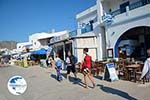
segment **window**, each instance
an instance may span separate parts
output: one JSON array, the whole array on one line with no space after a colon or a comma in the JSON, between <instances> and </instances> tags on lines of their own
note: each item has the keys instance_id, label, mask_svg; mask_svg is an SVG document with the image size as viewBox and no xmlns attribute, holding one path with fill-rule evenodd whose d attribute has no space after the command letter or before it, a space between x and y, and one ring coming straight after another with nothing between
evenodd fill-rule
<instances>
[{"instance_id":1,"label":"window","mask_svg":"<svg viewBox=\"0 0 150 100\"><path fill-rule=\"evenodd\" d=\"M47 41L48 45L50 42L49 38Z\"/></svg>"},{"instance_id":2,"label":"window","mask_svg":"<svg viewBox=\"0 0 150 100\"><path fill-rule=\"evenodd\" d=\"M86 27L81 29L81 33L86 33L92 31L93 31L93 25L88 24L85 26Z\"/></svg>"},{"instance_id":3,"label":"window","mask_svg":"<svg viewBox=\"0 0 150 100\"><path fill-rule=\"evenodd\" d=\"M107 57L109 58L113 58L113 49L107 49Z\"/></svg>"},{"instance_id":4,"label":"window","mask_svg":"<svg viewBox=\"0 0 150 100\"><path fill-rule=\"evenodd\" d=\"M93 18L95 19L89 21L87 24L83 23L82 25L81 32L82 34L85 33L92 31L93 31L93 23L97 22L97 17Z\"/></svg>"}]
</instances>

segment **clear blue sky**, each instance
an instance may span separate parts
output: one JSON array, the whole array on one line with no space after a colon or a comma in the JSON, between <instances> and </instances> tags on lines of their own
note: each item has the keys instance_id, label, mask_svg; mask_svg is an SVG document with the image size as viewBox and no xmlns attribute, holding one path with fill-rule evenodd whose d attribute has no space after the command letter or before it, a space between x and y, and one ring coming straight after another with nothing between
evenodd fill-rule
<instances>
[{"instance_id":1,"label":"clear blue sky","mask_svg":"<svg viewBox=\"0 0 150 100\"><path fill-rule=\"evenodd\" d=\"M52 30L50 29L56 29L54 30L59 31L67 29L72 30L76 28L76 20L75 18L76 14L90 7L91 6L95 5L96 1L97 0L0 0L0 40L8 40L23 41L27 41L30 34L37 32L47 32Z\"/></svg>"}]
</instances>

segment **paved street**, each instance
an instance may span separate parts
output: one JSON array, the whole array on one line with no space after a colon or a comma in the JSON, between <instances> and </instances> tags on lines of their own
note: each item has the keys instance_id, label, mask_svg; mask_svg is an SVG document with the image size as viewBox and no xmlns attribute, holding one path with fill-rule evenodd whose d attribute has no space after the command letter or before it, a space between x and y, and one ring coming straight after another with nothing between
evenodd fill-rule
<instances>
[{"instance_id":1,"label":"paved street","mask_svg":"<svg viewBox=\"0 0 150 100\"><path fill-rule=\"evenodd\" d=\"M149 94L150 92L150 84L146 84L144 85L142 84L125 81L119 80L121 81L111 82L106 82L106 81L95 78L97 84L96 88L93 89L89 87L89 89L84 89L82 86L82 82L78 81L75 82L73 79L70 79L71 82L65 79L60 83L55 80L56 74L54 70L50 69L41 68L37 66L32 67L28 68L24 68L11 66L11 67L0 68L0 100L136 100L134 99L143 100L149 100L150 96ZM7 88L7 82L9 78L14 75L20 75L24 77L27 82L28 86L27 90L24 94L19 96L15 96L10 93L9 92ZM82 75L78 74L81 80L83 77Z\"/></svg>"}]
</instances>

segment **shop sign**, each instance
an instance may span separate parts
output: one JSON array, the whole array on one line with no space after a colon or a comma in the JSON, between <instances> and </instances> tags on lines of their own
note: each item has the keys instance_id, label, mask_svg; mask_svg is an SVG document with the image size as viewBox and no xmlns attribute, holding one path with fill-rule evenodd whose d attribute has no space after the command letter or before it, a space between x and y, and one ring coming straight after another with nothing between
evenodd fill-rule
<instances>
[{"instance_id":1,"label":"shop sign","mask_svg":"<svg viewBox=\"0 0 150 100\"><path fill-rule=\"evenodd\" d=\"M65 34L60 36L55 36L55 37L51 39L51 43L53 43L59 41L64 40L69 38L69 34Z\"/></svg>"},{"instance_id":2,"label":"shop sign","mask_svg":"<svg viewBox=\"0 0 150 100\"><path fill-rule=\"evenodd\" d=\"M107 25L107 26L112 24L113 20L113 18L111 14L105 14L102 19L105 25Z\"/></svg>"}]
</instances>

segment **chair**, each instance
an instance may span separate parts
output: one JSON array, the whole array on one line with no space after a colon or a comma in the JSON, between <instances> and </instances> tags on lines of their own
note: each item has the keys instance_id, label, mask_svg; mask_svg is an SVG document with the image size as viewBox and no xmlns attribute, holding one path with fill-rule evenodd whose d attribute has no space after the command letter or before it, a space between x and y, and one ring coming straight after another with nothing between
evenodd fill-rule
<instances>
[{"instance_id":1,"label":"chair","mask_svg":"<svg viewBox=\"0 0 150 100\"><path fill-rule=\"evenodd\" d=\"M102 74L104 71L104 67L102 62L97 62L96 70L97 69L96 71L97 75Z\"/></svg>"},{"instance_id":2,"label":"chair","mask_svg":"<svg viewBox=\"0 0 150 100\"><path fill-rule=\"evenodd\" d=\"M142 70L144 66L144 64L140 64L141 66L136 73L136 80L140 82L142 81L144 85L146 83L144 82L149 82L149 78L148 80L146 77L145 75L141 81L140 78L142 74Z\"/></svg>"},{"instance_id":3,"label":"chair","mask_svg":"<svg viewBox=\"0 0 150 100\"><path fill-rule=\"evenodd\" d=\"M118 63L118 74L119 78L123 77L124 79L128 79L128 75L127 71L125 67L126 65L125 64L125 60L121 59L120 59Z\"/></svg>"},{"instance_id":4,"label":"chair","mask_svg":"<svg viewBox=\"0 0 150 100\"><path fill-rule=\"evenodd\" d=\"M97 75L97 77L100 73L104 72L103 64L101 62L97 61L95 61L94 63L93 61L92 72L93 75Z\"/></svg>"},{"instance_id":5,"label":"chair","mask_svg":"<svg viewBox=\"0 0 150 100\"><path fill-rule=\"evenodd\" d=\"M97 69L96 70L97 63L96 62L92 62L91 73L95 76L96 71Z\"/></svg>"}]
</instances>

